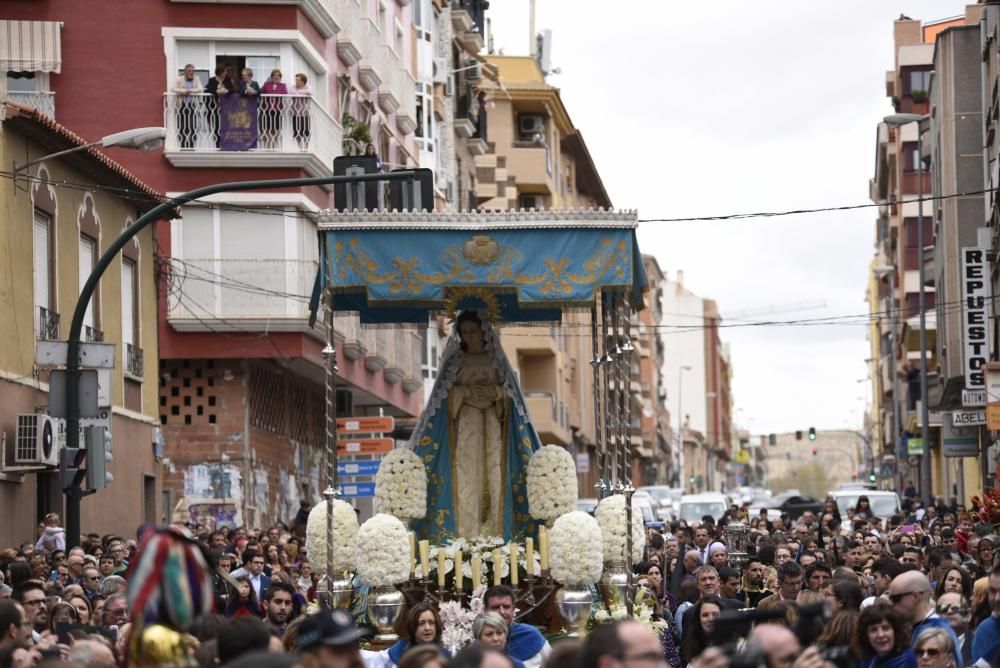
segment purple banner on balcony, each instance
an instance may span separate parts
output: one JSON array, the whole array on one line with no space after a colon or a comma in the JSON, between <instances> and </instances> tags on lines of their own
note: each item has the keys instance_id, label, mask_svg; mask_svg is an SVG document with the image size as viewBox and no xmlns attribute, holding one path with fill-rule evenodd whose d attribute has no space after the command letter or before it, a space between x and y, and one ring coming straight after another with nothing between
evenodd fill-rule
<instances>
[{"instance_id":1,"label":"purple banner on balcony","mask_svg":"<svg viewBox=\"0 0 1000 668\"><path fill-rule=\"evenodd\" d=\"M258 138L258 130L257 115L258 99L253 96L242 96L235 93L219 97L220 113L219 146L222 151L245 151L256 147Z\"/></svg>"}]
</instances>

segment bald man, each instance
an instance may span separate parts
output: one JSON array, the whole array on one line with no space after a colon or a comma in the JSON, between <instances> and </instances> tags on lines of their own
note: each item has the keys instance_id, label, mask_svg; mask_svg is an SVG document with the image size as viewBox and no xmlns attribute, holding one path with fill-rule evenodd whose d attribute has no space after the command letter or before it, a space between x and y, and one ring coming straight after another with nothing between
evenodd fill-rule
<instances>
[{"instance_id":1,"label":"bald man","mask_svg":"<svg viewBox=\"0 0 1000 668\"><path fill-rule=\"evenodd\" d=\"M912 636L914 643L920 632L925 629L935 627L945 630L951 637L956 649L955 655L956 665L960 668L964 666L957 637L948 621L937 614L931 603L931 588L929 579L921 571L906 571L896 576L889 585L888 597L895 608L912 626Z\"/></svg>"},{"instance_id":2,"label":"bald man","mask_svg":"<svg viewBox=\"0 0 1000 668\"><path fill-rule=\"evenodd\" d=\"M791 668L802 649L795 634L787 628L776 624L760 624L754 628L748 638L748 645L757 646L768 658L768 667L773 668Z\"/></svg>"}]
</instances>

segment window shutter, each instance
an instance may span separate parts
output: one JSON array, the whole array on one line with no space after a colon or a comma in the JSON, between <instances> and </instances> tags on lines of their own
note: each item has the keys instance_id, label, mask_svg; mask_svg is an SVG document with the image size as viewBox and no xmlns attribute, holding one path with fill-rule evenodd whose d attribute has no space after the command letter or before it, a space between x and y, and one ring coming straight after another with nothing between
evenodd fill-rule
<instances>
[{"instance_id":1,"label":"window shutter","mask_svg":"<svg viewBox=\"0 0 1000 668\"><path fill-rule=\"evenodd\" d=\"M37 307L42 307L51 310L50 289L50 243L49 234L50 230L49 221L46 215L36 211L33 223L33 268L34 304L36 311L33 317L37 331L38 321Z\"/></svg>"},{"instance_id":2,"label":"window shutter","mask_svg":"<svg viewBox=\"0 0 1000 668\"><path fill-rule=\"evenodd\" d=\"M135 315L134 311L135 297L135 264L127 260L122 260L121 288L122 308L122 343L135 345Z\"/></svg>"},{"instance_id":3,"label":"window shutter","mask_svg":"<svg viewBox=\"0 0 1000 668\"><path fill-rule=\"evenodd\" d=\"M91 238L81 235L79 249L79 287L81 292L93 268L95 251L95 243ZM85 326L94 328L94 299L91 299L88 305L84 320Z\"/></svg>"}]
</instances>

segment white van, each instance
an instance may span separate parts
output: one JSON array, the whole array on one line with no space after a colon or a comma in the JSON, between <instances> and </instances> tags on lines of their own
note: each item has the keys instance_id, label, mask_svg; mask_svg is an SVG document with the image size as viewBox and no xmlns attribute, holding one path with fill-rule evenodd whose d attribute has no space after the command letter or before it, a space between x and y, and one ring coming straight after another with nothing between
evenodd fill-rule
<instances>
[{"instance_id":1,"label":"white van","mask_svg":"<svg viewBox=\"0 0 1000 668\"><path fill-rule=\"evenodd\" d=\"M704 516L709 515L718 521L730 507L731 501L726 495L719 493L706 493L702 494L684 495L680 499L678 518L690 523L697 521L700 522Z\"/></svg>"},{"instance_id":2,"label":"white van","mask_svg":"<svg viewBox=\"0 0 1000 668\"><path fill-rule=\"evenodd\" d=\"M901 514L901 505L897 493L893 491L871 490L841 490L828 492L828 496L835 501L842 518L846 519L848 510L856 507L858 500L861 496L866 496L870 503L874 516L884 521L895 515Z\"/></svg>"}]
</instances>

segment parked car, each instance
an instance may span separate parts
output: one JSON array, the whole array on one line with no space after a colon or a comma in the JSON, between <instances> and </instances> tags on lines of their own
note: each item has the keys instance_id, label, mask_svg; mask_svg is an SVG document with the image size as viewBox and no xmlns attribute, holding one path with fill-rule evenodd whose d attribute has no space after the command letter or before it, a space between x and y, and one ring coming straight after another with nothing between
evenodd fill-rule
<instances>
[{"instance_id":1,"label":"parked car","mask_svg":"<svg viewBox=\"0 0 1000 668\"><path fill-rule=\"evenodd\" d=\"M637 488L637 492L644 492L649 494L654 501L654 509L658 517L665 521L669 521L676 517L680 499L683 494L683 490L666 486L645 486Z\"/></svg>"},{"instance_id":2,"label":"parked car","mask_svg":"<svg viewBox=\"0 0 1000 668\"><path fill-rule=\"evenodd\" d=\"M637 491L633 494L633 506L642 513L644 526L648 529L653 528L662 531L666 525L656 514L654 510L653 499L648 493Z\"/></svg>"},{"instance_id":3,"label":"parked car","mask_svg":"<svg viewBox=\"0 0 1000 668\"><path fill-rule=\"evenodd\" d=\"M861 490L844 490L832 491L828 494L836 503L842 518L846 518L848 509L854 509L860 496L866 496L869 500L874 515L884 521L895 515L902 514L899 496L895 491Z\"/></svg>"},{"instance_id":4,"label":"parked car","mask_svg":"<svg viewBox=\"0 0 1000 668\"><path fill-rule=\"evenodd\" d=\"M752 505L750 509L751 515L759 514L760 508L768 508L768 518L772 520L779 519L782 514L788 514L792 519L796 519L806 512L812 512L819 516L823 508L823 502L815 498L793 492L785 492L761 503Z\"/></svg>"},{"instance_id":5,"label":"parked car","mask_svg":"<svg viewBox=\"0 0 1000 668\"><path fill-rule=\"evenodd\" d=\"M711 516L718 520L726 513L731 503L729 497L720 493L703 493L705 494L683 495L680 502L678 518L688 522L701 521L704 516Z\"/></svg>"}]
</instances>

